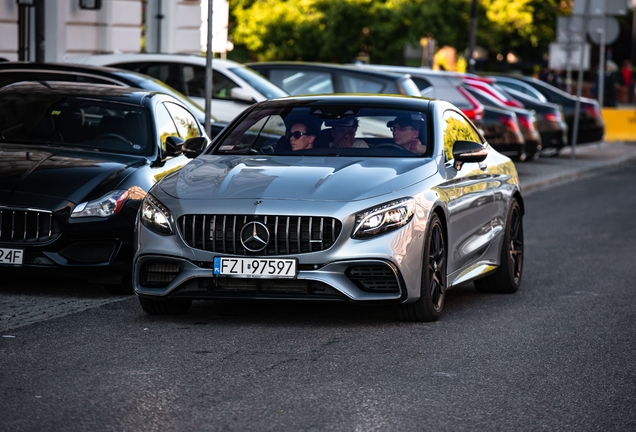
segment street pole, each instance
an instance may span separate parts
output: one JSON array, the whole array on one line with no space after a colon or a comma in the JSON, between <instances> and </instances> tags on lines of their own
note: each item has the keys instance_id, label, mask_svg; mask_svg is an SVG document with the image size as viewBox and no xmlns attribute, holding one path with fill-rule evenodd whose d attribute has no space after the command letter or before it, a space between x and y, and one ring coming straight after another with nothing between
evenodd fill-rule
<instances>
[{"instance_id":1,"label":"street pole","mask_svg":"<svg viewBox=\"0 0 636 432\"><path fill-rule=\"evenodd\" d=\"M605 83L606 61L605 57L606 25L606 20L605 11L603 11L602 20L602 28L600 36L599 60L598 81L598 100L601 110L604 104L604 87Z\"/></svg>"},{"instance_id":2,"label":"street pole","mask_svg":"<svg viewBox=\"0 0 636 432\"><path fill-rule=\"evenodd\" d=\"M209 138L211 135L211 108L213 85L212 56L212 38L213 30L212 26L213 20L213 0L208 0L207 29L206 67L205 74L205 123L204 127L207 135Z\"/></svg>"},{"instance_id":3,"label":"street pole","mask_svg":"<svg viewBox=\"0 0 636 432\"><path fill-rule=\"evenodd\" d=\"M477 0L471 0L470 19L470 32L469 39L468 72L473 73L475 72L475 63L474 54L476 41L477 21Z\"/></svg>"},{"instance_id":4,"label":"street pole","mask_svg":"<svg viewBox=\"0 0 636 432\"><path fill-rule=\"evenodd\" d=\"M34 4L35 8L35 63L45 63L45 7L44 0L35 0Z\"/></svg>"},{"instance_id":5,"label":"street pole","mask_svg":"<svg viewBox=\"0 0 636 432\"><path fill-rule=\"evenodd\" d=\"M577 83L577 95L575 105L575 109L573 127L572 141L570 145L572 149L570 157L573 161L575 158L576 144L578 140L578 133L580 113L580 102L582 90L583 72L584 54L586 37L584 36L581 42L581 53L579 60ZM584 2L583 27L585 36L588 23L589 7L589 0L583 0Z\"/></svg>"}]
</instances>

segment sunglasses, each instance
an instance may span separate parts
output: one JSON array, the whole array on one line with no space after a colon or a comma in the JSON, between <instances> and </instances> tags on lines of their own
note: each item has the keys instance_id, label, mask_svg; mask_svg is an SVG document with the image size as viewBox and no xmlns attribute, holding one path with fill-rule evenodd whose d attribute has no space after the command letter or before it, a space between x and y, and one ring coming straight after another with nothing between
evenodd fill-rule
<instances>
[{"instance_id":1,"label":"sunglasses","mask_svg":"<svg viewBox=\"0 0 636 432\"><path fill-rule=\"evenodd\" d=\"M295 131L296 132L291 132L287 134L287 137L290 138L299 139L303 136L306 135L310 135L310 134L305 132Z\"/></svg>"}]
</instances>

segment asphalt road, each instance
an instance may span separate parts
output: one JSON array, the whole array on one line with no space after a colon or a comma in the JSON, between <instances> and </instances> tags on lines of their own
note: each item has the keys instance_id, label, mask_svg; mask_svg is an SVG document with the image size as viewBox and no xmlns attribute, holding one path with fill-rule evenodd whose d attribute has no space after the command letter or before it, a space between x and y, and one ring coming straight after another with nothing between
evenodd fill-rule
<instances>
[{"instance_id":1,"label":"asphalt road","mask_svg":"<svg viewBox=\"0 0 636 432\"><path fill-rule=\"evenodd\" d=\"M617 431L636 430L636 252L634 246L636 238L636 162L589 179L534 192L527 197L525 223L526 257L522 288L514 295L482 295L470 286L449 291L442 319L432 324L401 323L387 309L334 304L287 304L195 303L189 314L182 317L151 317L144 314L134 298L109 298L97 288L71 282L57 299L57 308L45 308L18 326L0 328L0 431L227 430L256 431L409 431L518 430ZM50 281L6 281L0 288L0 315L13 315L29 300L34 310L57 289Z\"/></svg>"}]
</instances>

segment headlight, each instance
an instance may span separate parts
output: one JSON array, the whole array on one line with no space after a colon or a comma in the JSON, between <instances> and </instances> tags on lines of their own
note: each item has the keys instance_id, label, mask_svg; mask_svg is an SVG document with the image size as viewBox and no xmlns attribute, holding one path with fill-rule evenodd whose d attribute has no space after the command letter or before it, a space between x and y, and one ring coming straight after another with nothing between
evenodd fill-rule
<instances>
[{"instance_id":1,"label":"headlight","mask_svg":"<svg viewBox=\"0 0 636 432\"><path fill-rule=\"evenodd\" d=\"M129 190L123 191L120 190L111 192L96 200L81 203L71 212L71 218L88 217L109 217L119 212L129 197Z\"/></svg>"},{"instance_id":2,"label":"headlight","mask_svg":"<svg viewBox=\"0 0 636 432\"><path fill-rule=\"evenodd\" d=\"M397 229L405 225L412 219L415 208L415 202L411 197L399 200L390 202L377 207L366 210L363 212L356 214L356 222L352 237L355 238L363 238L372 236L392 230Z\"/></svg>"},{"instance_id":3,"label":"headlight","mask_svg":"<svg viewBox=\"0 0 636 432\"><path fill-rule=\"evenodd\" d=\"M141 223L147 228L159 234L165 235L169 235L173 234L171 223L170 224L171 215L168 209L159 201L150 194L147 194L141 206L140 215Z\"/></svg>"}]
</instances>

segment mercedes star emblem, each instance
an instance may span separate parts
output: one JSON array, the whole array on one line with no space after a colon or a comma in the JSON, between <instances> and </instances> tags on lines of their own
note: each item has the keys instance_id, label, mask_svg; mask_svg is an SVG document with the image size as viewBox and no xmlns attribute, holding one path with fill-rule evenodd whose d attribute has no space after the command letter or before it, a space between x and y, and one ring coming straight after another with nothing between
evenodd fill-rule
<instances>
[{"instance_id":1,"label":"mercedes star emblem","mask_svg":"<svg viewBox=\"0 0 636 432\"><path fill-rule=\"evenodd\" d=\"M254 252L259 252L263 250L267 247L270 237L269 229L264 224L254 221L246 224L241 230L240 237L241 242L247 251Z\"/></svg>"}]
</instances>

